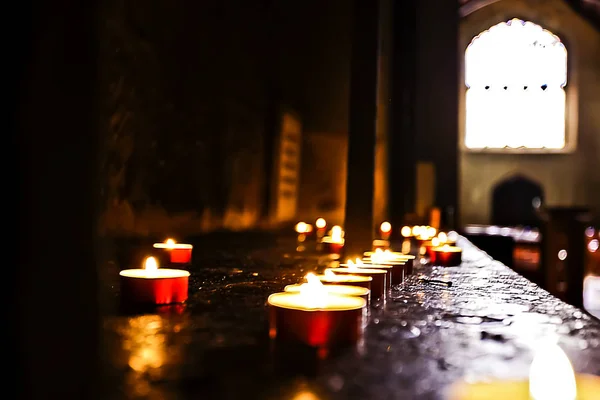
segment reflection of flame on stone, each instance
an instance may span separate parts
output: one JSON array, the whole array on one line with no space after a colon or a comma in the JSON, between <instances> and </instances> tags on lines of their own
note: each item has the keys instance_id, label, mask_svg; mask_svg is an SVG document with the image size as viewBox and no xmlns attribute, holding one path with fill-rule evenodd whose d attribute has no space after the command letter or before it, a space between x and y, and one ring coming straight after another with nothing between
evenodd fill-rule
<instances>
[{"instance_id":1,"label":"reflection of flame on stone","mask_svg":"<svg viewBox=\"0 0 600 400\"><path fill-rule=\"evenodd\" d=\"M160 333L162 326L162 320L160 316L152 315L139 317L130 319L129 324L129 337L123 344L130 352L128 364L134 371L141 373L147 372L148 370L161 367L165 360L166 354L164 334Z\"/></svg>"},{"instance_id":2,"label":"reflection of flame on stone","mask_svg":"<svg viewBox=\"0 0 600 400\"><path fill-rule=\"evenodd\" d=\"M310 391L306 390L301 390L300 392L296 393L292 399L295 400L319 400L320 398L316 395Z\"/></svg>"},{"instance_id":3,"label":"reflection of flame on stone","mask_svg":"<svg viewBox=\"0 0 600 400\"><path fill-rule=\"evenodd\" d=\"M529 371L529 380L530 394L533 400L555 399L568 400L575 400L577 391L574 371L568 358L561 348L554 343L543 343L537 350Z\"/></svg>"}]
</instances>

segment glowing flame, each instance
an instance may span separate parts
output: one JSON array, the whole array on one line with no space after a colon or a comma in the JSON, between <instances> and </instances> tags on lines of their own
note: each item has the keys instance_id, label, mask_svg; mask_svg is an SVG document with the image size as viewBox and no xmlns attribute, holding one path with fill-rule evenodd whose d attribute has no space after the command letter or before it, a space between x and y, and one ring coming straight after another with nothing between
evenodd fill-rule
<instances>
[{"instance_id":1,"label":"glowing flame","mask_svg":"<svg viewBox=\"0 0 600 400\"><path fill-rule=\"evenodd\" d=\"M403 237L406 237L411 236L411 232L412 232L411 228L409 226L405 226L401 229L401 233Z\"/></svg>"},{"instance_id":2,"label":"glowing flame","mask_svg":"<svg viewBox=\"0 0 600 400\"><path fill-rule=\"evenodd\" d=\"M436 236L437 231L436 228L432 227L427 227L426 229L426 233L427 237L432 238L432 237Z\"/></svg>"},{"instance_id":3,"label":"glowing flame","mask_svg":"<svg viewBox=\"0 0 600 400\"><path fill-rule=\"evenodd\" d=\"M324 272L324 276L328 278L331 278L336 276L336 274L330 269L326 269Z\"/></svg>"},{"instance_id":4,"label":"glowing flame","mask_svg":"<svg viewBox=\"0 0 600 400\"><path fill-rule=\"evenodd\" d=\"M436 237L434 237L431 241L432 246L436 247L440 245L440 240Z\"/></svg>"},{"instance_id":5,"label":"glowing flame","mask_svg":"<svg viewBox=\"0 0 600 400\"><path fill-rule=\"evenodd\" d=\"M328 292L327 291L319 279L312 273L308 273L305 277L307 283L300 285L300 295L302 296L302 300L305 305L310 308L322 308L326 307L327 303Z\"/></svg>"},{"instance_id":6,"label":"glowing flame","mask_svg":"<svg viewBox=\"0 0 600 400\"><path fill-rule=\"evenodd\" d=\"M413 226L412 230L412 234L413 236L417 236L419 235L421 231L421 227L419 226Z\"/></svg>"},{"instance_id":7,"label":"glowing flame","mask_svg":"<svg viewBox=\"0 0 600 400\"><path fill-rule=\"evenodd\" d=\"M572 366L567 356L557 344L553 343L545 343L536 352L529 371L529 389L532 400L575 400L577 395L575 376Z\"/></svg>"},{"instance_id":8,"label":"glowing flame","mask_svg":"<svg viewBox=\"0 0 600 400\"><path fill-rule=\"evenodd\" d=\"M165 242L165 243L168 248L172 248L174 247L176 242L174 241L176 240L171 239L167 239Z\"/></svg>"},{"instance_id":9,"label":"glowing flame","mask_svg":"<svg viewBox=\"0 0 600 400\"><path fill-rule=\"evenodd\" d=\"M158 263L155 257L147 257L144 262L144 269L148 271L154 271L158 269Z\"/></svg>"},{"instance_id":10,"label":"glowing flame","mask_svg":"<svg viewBox=\"0 0 600 400\"><path fill-rule=\"evenodd\" d=\"M322 218L318 218L315 224L317 228L322 229L326 227L326 220Z\"/></svg>"},{"instance_id":11,"label":"glowing flame","mask_svg":"<svg viewBox=\"0 0 600 400\"><path fill-rule=\"evenodd\" d=\"M442 251L446 252L450 251L450 246L447 244L446 244L442 246Z\"/></svg>"},{"instance_id":12,"label":"glowing flame","mask_svg":"<svg viewBox=\"0 0 600 400\"><path fill-rule=\"evenodd\" d=\"M348 259L346 264L348 269L356 270L360 267L357 267L355 263L352 260Z\"/></svg>"},{"instance_id":13,"label":"glowing flame","mask_svg":"<svg viewBox=\"0 0 600 400\"><path fill-rule=\"evenodd\" d=\"M338 242L342 241L343 233L343 231L341 227L336 225L337 226L333 226L331 230L331 236L332 240Z\"/></svg>"},{"instance_id":14,"label":"glowing flame","mask_svg":"<svg viewBox=\"0 0 600 400\"><path fill-rule=\"evenodd\" d=\"M295 228L296 232L300 234L308 232L307 231L308 227L306 223L304 222L301 222L297 223Z\"/></svg>"},{"instance_id":15,"label":"glowing flame","mask_svg":"<svg viewBox=\"0 0 600 400\"><path fill-rule=\"evenodd\" d=\"M458 233L454 231L450 231L449 233L448 231L447 237L450 241L455 242L457 241L458 237Z\"/></svg>"},{"instance_id":16,"label":"glowing flame","mask_svg":"<svg viewBox=\"0 0 600 400\"><path fill-rule=\"evenodd\" d=\"M389 233L391 231L392 227L390 223L386 221L382 223L380 227L381 232L385 233Z\"/></svg>"},{"instance_id":17,"label":"glowing flame","mask_svg":"<svg viewBox=\"0 0 600 400\"><path fill-rule=\"evenodd\" d=\"M439 242L443 244L447 242L448 241L448 237L445 232L440 232L438 235Z\"/></svg>"}]
</instances>

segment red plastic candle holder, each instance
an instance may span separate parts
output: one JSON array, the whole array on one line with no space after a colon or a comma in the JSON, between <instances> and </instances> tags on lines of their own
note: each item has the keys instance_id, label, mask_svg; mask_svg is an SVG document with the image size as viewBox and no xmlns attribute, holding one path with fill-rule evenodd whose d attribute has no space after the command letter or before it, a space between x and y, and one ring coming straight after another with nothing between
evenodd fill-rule
<instances>
[{"instance_id":1,"label":"red plastic candle holder","mask_svg":"<svg viewBox=\"0 0 600 400\"><path fill-rule=\"evenodd\" d=\"M126 304L143 304L147 305L151 304L160 305L167 304L182 303L186 301L188 297L188 284L189 272L181 270L165 269L161 268L150 272L143 269L133 269L120 271L121 297Z\"/></svg>"},{"instance_id":2,"label":"red plastic candle holder","mask_svg":"<svg viewBox=\"0 0 600 400\"><path fill-rule=\"evenodd\" d=\"M365 322L365 314L366 302L363 298L351 296L342 296L330 294L327 306L313 309L304 306L305 300L300 293L283 292L273 294L268 298L269 310L269 333L271 338L300 342L312 347L325 348L354 344L361 339Z\"/></svg>"},{"instance_id":3,"label":"red plastic candle holder","mask_svg":"<svg viewBox=\"0 0 600 400\"><path fill-rule=\"evenodd\" d=\"M163 243L155 243L153 246L154 248L163 250L167 252L169 256L169 260L171 264L191 264L193 246L190 244L175 243L171 238Z\"/></svg>"},{"instance_id":4,"label":"red plastic candle holder","mask_svg":"<svg viewBox=\"0 0 600 400\"><path fill-rule=\"evenodd\" d=\"M460 247L444 245L446 246L443 246L432 248L432 257L431 261L434 265L450 267L448 266L459 266L462 262L462 250Z\"/></svg>"},{"instance_id":5,"label":"red plastic candle holder","mask_svg":"<svg viewBox=\"0 0 600 400\"><path fill-rule=\"evenodd\" d=\"M371 299L374 301L385 300L386 296L386 277L388 274L387 270L366 268L349 268L342 267L338 268L333 268L330 270L336 274L349 275L367 276L372 278L370 290L371 290Z\"/></svg>"}]
</instances>

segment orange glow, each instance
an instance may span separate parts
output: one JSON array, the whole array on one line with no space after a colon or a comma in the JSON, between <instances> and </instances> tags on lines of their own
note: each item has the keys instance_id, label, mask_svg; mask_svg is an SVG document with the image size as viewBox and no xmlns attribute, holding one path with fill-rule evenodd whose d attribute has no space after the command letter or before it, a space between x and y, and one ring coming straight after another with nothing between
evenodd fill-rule
<instances>
[{"instance_id":1,"label":"orange glow","mask_svg":"<svg viewBox=\"0 0 600 400\"><path fill-rule=\"evenodd\" d=\"M326 269L324 272L324 276L328 278L334 277L337 275L330 269Z\"/></svg>"},{"instance_id":2,"label":"orange glow","mask_svg":"<svg viewBox=\"0 0 600 400\"><path fill-rule=\"evenodd\" d=\"M382 233L388 233L391 231L392 227L390 223L386 221L381 224L380 229Z\"/></svg>"},{"instance_id":3,"label":"orange glow","mask_svg":"<svg viewBox=\"0 0 600 400\"><path fill-rule=\"evenodd\" d=\"M401 233L403 237L407 237L411 236L412 231L410 227L409 226L405 226L401 229Z\"/></svg>"},{"instance_id":4,"label":"orange glow","mask_svg":"<svg viewBox=\"0 0 600 400\"><path fill-rule=\"evenodd\" d=\"M315 226L319 229L321 229L325 228L327 224L325 219L323 218L318 218L315 223Z\"/></svg>"},{"instance_id":5,"label":"orange glow","mask_svg":"<svg viewBox=\"0 0 600 400\"><path fill-rule=\"evenodd\" d=\"M176 242L172 239L167 239L165 242L165 243L167 247L172 249L173 248L174 248Z\"/></svg>"}]
</instances>

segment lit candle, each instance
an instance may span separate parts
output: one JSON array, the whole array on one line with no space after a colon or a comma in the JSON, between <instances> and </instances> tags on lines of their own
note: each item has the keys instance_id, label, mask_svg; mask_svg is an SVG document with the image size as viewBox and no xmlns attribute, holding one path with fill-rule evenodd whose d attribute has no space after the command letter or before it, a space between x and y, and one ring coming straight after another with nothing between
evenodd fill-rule
<instances>
[{"instance_id":1,"label":"lit candle","mask_svg":"<svg viewBox=\"0 0 600 400\"><path fill-rule=\"evenodd\" d=\"M338 275L334 273L331 269L326 269L323 275L315 275L321 282L325 284L338 285L344 285L357 286L366 288L370 290L373 279L369 276L359 275Z\"/></svg>"},{"instance_id":2,"label":"lit candle","mask_svg":"<svg viewBox=\"0 0 600 400\"><path fill-rule=\"evenodd\" d=\"M392 228L391 224L387 221L385 221L381 223L380 227L380 231L381 239L386 240L390 238Z\"/></svg>"},{"instance_id":3,"label":"lit candle","mask_svg":"<svg viewBox=\"0 0 600 400\"><path fill-rule=\"evenodd\" d=\"M388 273L387 271L382 269L362 268L349 264L347 267L331 268L331 271L337 274L354 275L362 275L372 277L371 288L371 297L374 301L381 300L385 300L386 288L386 277Z\"/></svg>"},{"instance_id":4,"label":"lit candle","mask_svg":"<svg viewBox=\"0 0 600 400\"><path fill-rule=\"evenodd\" d=\"M145 260L143 269L128 269L120 272L121 290L121 296L124 301L129 304L164 304L181 303L187 300L188 296L188 280L190 273L184 270L159 268L156 258L149 257Z\"/></svg>"},{"instance_id":5,"label":"lit candle","mask_svg":"<svg viewBox=\"0 0 600 400\"><path fill-rule=\"evenodd\" d=\"M389 264L395 262L404 262L405 266L404 271L405 275L411 275L413 272L414 262L415 256L409 254L405 254L400 252L394 252L390 250L385 250L377 249L373 252L365 252L364 255L363 261L372 261L373 257L375 257L376 262Z\"/></svg>"},{"instance_id":6,"label":"lit candle","mask_svg":"<svg viewBox=\"0 0 600 400\"><path fill-rule=\"evenodd\" d=\"M355 261L348 259L346 264L340 264L340 267L351 268L380 269L386 271L387 274L385 278L385 287L387 293L391 290L392 283L392 274L394 266L385 264L380 264L376 265L372 263L365 264L362 259L356 258Z\"/></svg>"},{"instance_id":7,"label":"lit candle","mask_svg":"<svg viewBox=\"0 0 600 400\"><path fill-rule=\"evenodd\" d=\"M177 243L172 239L168 239L163 243L155 243L152 247L159 249L163 249L169 253L170 257L170 262L174 264L187 264L191 263L193 245L189 244L185 244Z\"/></svg>"},{"instance_id":8,"label":"lit candle","mask_svg":"<svg viewBox=\"0 0 600 400\"><path fill-rule=\"evenodd\" d=\"M450 400L502 400L506 399L517 400L591 400L598 399L600 394L600 377L587 374L575 374L568 358L562 350L555 344L550 345L544 344L536 353L529 372L529 380L522 380L479 382L475 383L459 382L451 387L448 398Z\"/></svg>"},{"instance_id":9,"label":"lit candle","mask_svg":"<svg viewBox=\"0 0 600 400\"><path fill-rule=\"evenodd\" d=\"M324 252L331 254L340 255L344 245L345 241L343 237L344 233L341 227L336 225L331 228L330 236L325 236L322 240L323 248Z\"/></svg>"},{"instance_id":10,"label":"lit candle","mask_svg":"<svg viewBox=\"0 0 600 400\"><path fill-rule=\"evenodd\" d=\"M314 347L327 348L333 345L344 345L356 343L361 337L365 319L366 300L361 297L331 294L325 289L319 279L310 279L301 287L299 292L283 292L270 295L268 301L270 312L270 337L285 340L298 341Z\"/></svg>"},{"instance_id":11,"label":"lit candle","mask_svg":"<svg viewBox=\"0 0 600 400\"><path fill-rule=\"evenodd\" d=\"M421 245L420 250L420 254L426 256L433 259L433 255L432 248L437 247L438 247L444 243L440 242L439 238L435 237L434 238L422 242Z\"/></svg>"},{"instance_id":12,"label":"lit candle","mask_svg":"<svg viewBox=\"0 0 600 400\"><path fill-rule=\"evenodd\" d=\"M406 238L412 237L412 231L410 227L408 226L404 226L401 230L401 235Z\"/></svg>"},{"instance_id":13,"label":"lit candle","mask_svg":"<svg viewBox=\"0 0 600 400\"><path fill-rule=\"evenodd\" d=\"M367 301L367 306L370 301L370 291L368 288L359 286L344 285L324 284L323 289L327 290L328 293L337 295L356 296L363 298ZM287 285L284 289L285 292L290 292L299 293L302 289L305 283L301 284ZM315 274L309 273L306 277L307 282L310 282L311 279L315 279L320 280Z\"/></svg>"},{"instance_id":14,"label":"lit candle","mask_svg":"<svg viewBox=\"0 0 600 400\"><path fill-rule=\"evenodd\" d=\"M431 261L434 265L445 266L459 266L462 262L462 250L460 247L452 246L446 244L446 245L431 248Z\"/></svg>"},{"instance_id":15,"label":"lit candle","mask_svg":"<svg viewBox=\"0 0 600 400\"><path fill-rule=\"evenodd\" d=\"M395 286L400 284L404 281L406 274L406 264L408 260L404 259L394 259L383 256L384 252L376 250L374 254L370 257L364 257L362 261L366 265L372 265L376 268L380 266L387 266L391 267L390 285Z\"/></svg>"},{"instance_id":16,"label":"lit candle","mask_svg":"<svg viewBox=\"0 0 600 400\"><path fill-rule=\"evenodd\" d=\"M326 220L323 218L319 218L315 221L315 225L317 229L317 236L318 238L322 238L325 235L327 224Z\"/></svg>"}]
</instances>

